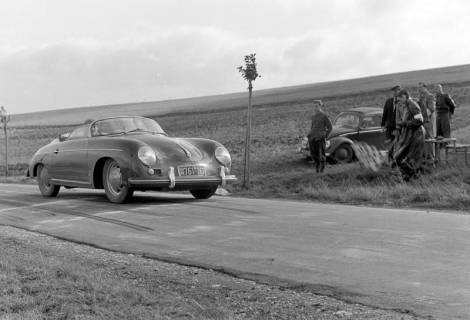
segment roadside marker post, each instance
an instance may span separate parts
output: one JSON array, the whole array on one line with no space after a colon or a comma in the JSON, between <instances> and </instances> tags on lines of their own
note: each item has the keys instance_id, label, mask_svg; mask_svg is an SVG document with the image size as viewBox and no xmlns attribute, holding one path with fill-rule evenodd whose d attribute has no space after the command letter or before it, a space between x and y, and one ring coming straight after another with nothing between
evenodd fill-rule
<instances>
[{"instance_id":1,"label":"roadside marker post","mask_svg":"<svg viewBox=\"0 0 470 320\"><path fill-rule=\"evenodd\" d=\"M0 111L0 119L3 125L4 134L5 138L5 176L8 176L8 139L7 124L10 120L10 116L7 112L3 106L1 106Z\"/></svg>"}]
</instances>

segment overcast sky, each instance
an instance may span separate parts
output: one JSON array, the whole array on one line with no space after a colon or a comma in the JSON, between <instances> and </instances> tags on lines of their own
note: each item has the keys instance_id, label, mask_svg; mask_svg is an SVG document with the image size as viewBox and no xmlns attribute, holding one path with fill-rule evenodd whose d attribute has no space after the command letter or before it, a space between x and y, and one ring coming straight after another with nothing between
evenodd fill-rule
<instances>
[{"instance_id":1,"label":"overcast sky","mask_svg":"<svg viewBox=\"0 0 470 320\"><path fill-rule=\"evenodd\" d=\"M304 0L164 0L0 0L0 103L13 113L82 106L179 98L242 91L246 86L236 70L246 53L257 52L259 72L263 75L255 84L256 89L302 84L435 67L470 63L470 41L466 38L470 27L470 0L433 1L393 0L330 0L326 1Z\"/></svg>"}]
</instances>

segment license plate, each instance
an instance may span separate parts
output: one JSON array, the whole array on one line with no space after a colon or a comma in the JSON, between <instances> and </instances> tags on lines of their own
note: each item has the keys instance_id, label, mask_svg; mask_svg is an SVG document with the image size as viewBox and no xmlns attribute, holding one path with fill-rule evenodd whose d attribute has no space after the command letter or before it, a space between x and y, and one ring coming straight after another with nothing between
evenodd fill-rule
<instances>
[{"instance_id":1,"label":"license plate","mask_svg":"<svg viewBox=\"0 0 470 320\"><path fill-rule=\"evenodd\" d=\"M178 172L179 176L205 176L205 167L201 166L179 166L178 168Z\"/></svg>"}]
</instances>

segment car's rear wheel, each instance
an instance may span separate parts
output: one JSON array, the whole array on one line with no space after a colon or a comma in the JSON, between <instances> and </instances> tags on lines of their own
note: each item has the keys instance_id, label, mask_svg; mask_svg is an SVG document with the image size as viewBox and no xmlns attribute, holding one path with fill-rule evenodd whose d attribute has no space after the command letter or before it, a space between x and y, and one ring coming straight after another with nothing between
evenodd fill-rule
<instances>
[{"instance_id":1,"label":"car's rear wheel","mask_svg":"<svg viewBox=\"0 0 470 320\"><path fill-rule=\"evenodd\" d=\"M60 185L55 185L50 183L50 179L48 171L46 167L45 168L42 164L38 166L37 171L37 178L38 186L43 197L55 197L57 196L60 189Z\"/></svg>"},{"instance_id":2,"label":"car's rear wheel","mask_svg":"<svg viewBox=\"0 0 470 320\"><path fill-rule=\"evenodd\" d=\"M217 189L217 187L212 187L214 188L202 189L190 190L190 193L197 199L207 199L214 195Z\"/></svg>"},{"instance_id":3,"label":"car's rear wheel","mask_svg":"<svg viewBox=\"0 0 470 320\"><path fill-rule=\"evenodd\" d=\"M334 151L334 155L333 156L336 163L348 163L352 161L354 157L354 153L352 148L350 144L343 143Z\"/></svg>"},{"instance_id":4,"label":"car's rear wheel","mask_svg":"<svg viewBox=\"0 0 470 320\"><path fill-rule=\"evenodd\" d=\"M107 197L110 202L117 203L122 203L126 202L132 198L134 190L130 187L124 184L122 176L121 169L119 165L116 161L112 159L108 159L105 163L103 170L103 184L105 191Z\"/></svg>"}]
</instances>

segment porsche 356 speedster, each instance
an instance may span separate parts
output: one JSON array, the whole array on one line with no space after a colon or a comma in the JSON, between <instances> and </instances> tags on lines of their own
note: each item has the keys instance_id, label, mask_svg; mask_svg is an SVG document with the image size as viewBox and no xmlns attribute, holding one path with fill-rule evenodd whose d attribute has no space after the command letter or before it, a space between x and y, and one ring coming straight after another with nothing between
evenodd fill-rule
<instances>
[{"instance_id":1,"label":"porsche 356 speedster","mask_svg":"<svg viewBox=\"0 0 470 320\"><path fill-rule=\"evenodd\" d=\"M56 197L61 186L68 188L77 187L103 189L110 202L121 203L128 201L136 190L154 190L158 191L187 190L197 199L205 199L211 197L219 186L236 180L235 176L230 174L231 164L231 157L227 149L221 144L212 140L196 138L174 138L167 135L156 121L148 118L135 116L128 116L101 119L78 127L69 134L63 134L36 152L31 161L27 172L28 176L37 178L39 189L42 195L48 197Z\"/></svg>"}]
</instances>

